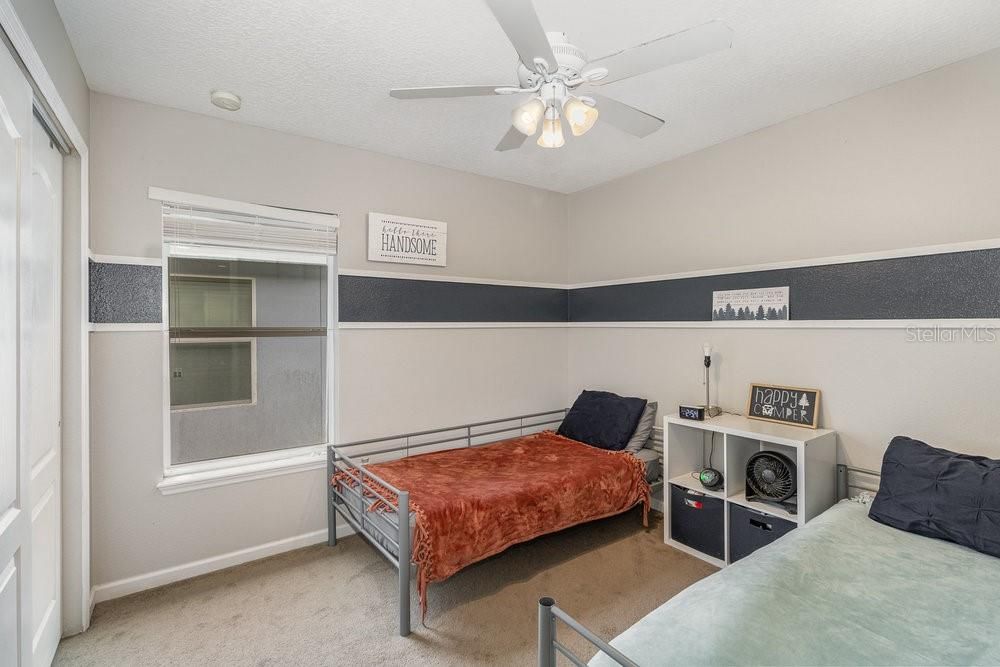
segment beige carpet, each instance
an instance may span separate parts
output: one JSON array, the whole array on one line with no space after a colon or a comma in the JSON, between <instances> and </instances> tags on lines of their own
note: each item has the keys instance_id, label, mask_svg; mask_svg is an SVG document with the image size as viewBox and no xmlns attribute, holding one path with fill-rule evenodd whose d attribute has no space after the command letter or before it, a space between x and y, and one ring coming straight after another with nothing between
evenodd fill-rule
<instances>
[{"instance_id":1,"label":"beige carpet","mask_svg":"<svg viewBox=\"0 0 1000 667\"><path fill-rule=\"evenodd\" d=\"M643 530L639 511L581 526L523 544L469 568L430 588L426 626L421 626L416 610L413 634L404 639L396 633L395 570L365 542L354 536L341 540L336 549L318 545L98 605L89 631L61 642L55 665L514 665L531 665L536 659L536 602L543 595L553 596L558 604L604 638L612 638L683 588L714 571L712 566L662 544L662 515L651 514L651 528ZM594 653L563 627L562 638L588 658Z\"/></svg>"}]
</instances>

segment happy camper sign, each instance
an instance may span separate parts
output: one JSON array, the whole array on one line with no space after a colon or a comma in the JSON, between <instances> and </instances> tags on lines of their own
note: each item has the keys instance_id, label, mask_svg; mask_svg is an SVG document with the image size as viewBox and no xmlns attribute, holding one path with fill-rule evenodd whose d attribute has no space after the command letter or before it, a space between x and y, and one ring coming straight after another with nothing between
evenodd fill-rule
<instances>
[{"instance_id":1,"label":"happy camper sign","mask_svg":"<svg viewBox=\"0 0 1000 667\"><path fill-rule=\"evenodd\" d=\"M427 265L432 266L446 266L447 238L447 223L371 212L368 217L368 261Z\"/></svg>"},{"instance_id":2,"label":"happy camper sign","mask_svg":"<svg viewBox=\"0 0 1000 667\"><path fill-rule=\"evenodd\" d=\"M810 428L817 428L818 424L820 390L810 389L759 384L751 384L746 414L748 418Z\"/></svg>"}]
</instances>

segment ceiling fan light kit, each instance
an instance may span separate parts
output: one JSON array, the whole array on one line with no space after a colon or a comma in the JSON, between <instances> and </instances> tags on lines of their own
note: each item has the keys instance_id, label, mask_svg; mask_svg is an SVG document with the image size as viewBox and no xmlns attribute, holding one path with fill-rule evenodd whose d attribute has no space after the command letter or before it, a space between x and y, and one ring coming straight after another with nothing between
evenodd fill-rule
<instances>
[{"instance_id":1,"label":"ceiling fan light kit","mask_svg":"<svg viewBox=\"0 0 1000 667\"><path fill-rule=\"evenodd\" d=\"M537 141L537 145L544 148L561 148L565 143L561 121L557 116L553 118L546 118L543 123L542 131Z\"/></svg>"},{"instance_id":2,"label":"ceiling fan light kit","mask_svg":"<svg viewBox=\"0 0 1000 667\"><path fill-rule=\"evenodd\" d=\"M582 99L574 97L570 97L564 104L563 109L565 117L570 126L571 131L574 136L578 137L583 135L593 127L599 116L598 110L595 106L588 104Z\"/></svg>"},{"instance_id":3,"label":"ceiling fan light kit","mask_svg":"<svg viewBox=\"0 0 1000 667\"><path fill-rule=\"evenodd\" d=\"M516 73L518 85L474 86L446 86L392 89L389 95L399 99L439 98L527 93L532 98L515 108L511 115L511 128L496 147L497 152L517 149L542 126L542 131L536 143L544 148L557 148L565 145L561 117L565 118L573 135L578 138L589 131L601 116L608 125L640 138L647 136L665 124L662 119L608 97L574 95L577 89L586 86L600 86L643 74L674 64L694 59L732 45L732 30L722 22L714 21L626 49L592 61L583 50L569 42L565 32L544 32L531 0L484 0L516 50L519 60ZM598 103L606 113L599 113Z\"/></svg>"},{"instance_id":4,"label":"ceiling fan light kit","mask_svg":"<svg viewBox=\"0 0 1000 667\"><path fill-rule=\"evenodd\" d=\"M544 116L546 111L546 107L543 101L536 97L516 108L512 113L512 125L527 136L533 136L537 130L540 122Z\"/></svg>"}]
</instances>

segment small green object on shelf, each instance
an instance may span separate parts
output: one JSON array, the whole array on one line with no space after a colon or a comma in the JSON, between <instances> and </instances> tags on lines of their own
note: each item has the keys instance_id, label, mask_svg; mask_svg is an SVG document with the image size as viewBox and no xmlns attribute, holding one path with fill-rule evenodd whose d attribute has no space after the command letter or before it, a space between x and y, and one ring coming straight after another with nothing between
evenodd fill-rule
<instances>
[{"instance_id":1,"label":"small green object on shelf","mask_svg":"<svg viewBox=\"0 0 1000 667\"><path fill-rule=\"evenodd\" d=\"M723 483L723 476L719 471L712 468L704 468L699 474L699 481L707 490L715 490L721 487Z\"/></svg>"}]
</instances>

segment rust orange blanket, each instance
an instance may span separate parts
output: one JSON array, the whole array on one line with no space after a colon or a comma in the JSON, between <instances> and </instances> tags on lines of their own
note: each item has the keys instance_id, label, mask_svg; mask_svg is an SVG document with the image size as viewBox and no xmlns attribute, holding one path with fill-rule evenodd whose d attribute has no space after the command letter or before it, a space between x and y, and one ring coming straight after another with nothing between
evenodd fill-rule
<instances>
[{"instance_id":1,"label":"rust orange blanket","mask_svg":"<svg viewBox=\"0 0 1000 667\"><path fill-rule=\"evenodd\" d=\"M445 579L464 567L498 553L512 545L574 525L618 514L642 502L645 522L650 502L650 488L645 478L643 463L629 453L601 450L548 431L489 445L424 454L366 467L395 487L408 491L416 519L412 549L413 560L418 566L418 589L422 611L426 611L427 584ZM331 482L345 481L341 473Z\"/></svg>"}]
</instances>

